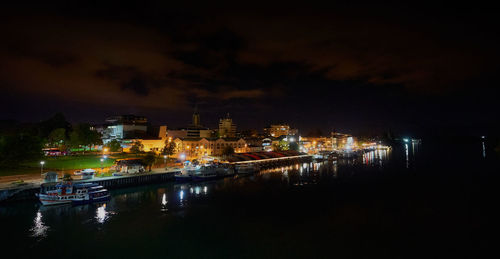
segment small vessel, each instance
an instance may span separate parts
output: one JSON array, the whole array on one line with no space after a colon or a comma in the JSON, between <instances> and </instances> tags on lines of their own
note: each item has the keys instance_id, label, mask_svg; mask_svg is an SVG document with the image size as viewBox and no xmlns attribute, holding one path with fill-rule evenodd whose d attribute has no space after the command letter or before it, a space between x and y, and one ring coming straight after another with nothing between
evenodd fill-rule
<instances>
[{"instance_id":1,"label":"small vessel","mask_svg":"<svg viewBox=\"0 0 500 259\"><path fill-rule=\"evenodd\" d=\"M109 200L110 196L109 191L102 186L95 183L80 183L73 186L76 191L77 197L72 200L72 204L76 205L97 202L101 202Z\"/></svg>"},{"instance_id":2,"label":"small vessel","mask_svg":"<svg viewBox=\"0 0 500 259\"><path fill-rule=\"evenodd\" d=\"M43 205L49 205L72 204L76 205L81 204L106 201L110 198L109 191L102 186L95 183L80 183L74 184L70 181L65 182L53 183L45 183L41 185L40 192L37 196Z\"/></svg>"},{"instance_id":3,"label":"small vessel","mask_svg":"<svg viewBox=\"0 0 500 259\"><path fill-rule=\"evenodd\" d=\"M200 173L193 175L192 179L196 181L200 181L213 180L224 176L222 175L217 174L217 167L214 165L205 165L201 167Z\"/></svg>"},{"instance_id":4,"label":"small vessel","mask_svg":"<svg viewBox=\"0 0 500 259\"><path fill-rule=\"evenodd\" d=\"M181 170L180 173L178 173L174 176L176 181L190 181L192 180L192 176L196 174L199 174L201 169L201 166L197 165L193 165L190 161L186 161L184 162L184 166Z\"/></svg>"},{"instance_id":5,"label":"small vessel","mask_svg":"<svg viewBox=\"0 0 500 259\"><path fill-rule=\"evenodd\" d=\"M228 164L219 164L216 169L217 174L219 175L226 176L230 176L235 174L235 172L234 167Z\"/></svg>"},{"instance_id":6,"label":"small vessel","mask_svg":"<svg viewBox=\"0 0 500 259\"><path fill-rule=\"evenodd\" d=\"M81 177L82 175L82 179L86 180L87 179L93 179L96 173L96 171L92 169L85 169L81 171L80 172Z\"/></svg>"},{"instance_id":7,"label":"small vessel","mask_svg":"<svg viewBox=\"0 0 500 259\"><path fill-rule=\"evenodd\" d=\"M188 174L186 170L181 170L180 172L175 174L174 177L176 181L191 181L192 179L192 175Z\"/></svg>"},{"instance_id":8,"label":"small vessel","mask_svg":"<svg viewBox=\"0 0 500 259\"><path fill-rule=\"evenodd\" d=\"M240 164L236 165L235 171L236 169L237 174L251 174L255 173L259 170L259 166L255 164L245 163L247 164Z\"/></svg>"}]
</instances>

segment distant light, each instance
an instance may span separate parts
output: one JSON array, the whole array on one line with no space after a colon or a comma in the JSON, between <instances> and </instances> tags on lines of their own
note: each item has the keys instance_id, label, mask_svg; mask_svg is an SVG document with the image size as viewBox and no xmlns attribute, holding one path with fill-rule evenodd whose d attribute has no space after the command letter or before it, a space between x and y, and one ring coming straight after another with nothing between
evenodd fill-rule
<instances>
[{"instance_id":1,"label":"distant light","mask_svg":"<svg viewBox=\"0 0 500 259\"><path fill-rule=\"evenodd\" d=\"M403 141L405 142L409 142L409 139L408 138L404 138Z\"/></svg>"},{"instance_id":2,"label":"distant light","mask_svg":"<svg viewBox=\"0 0 500 259\"><path fill-rule=\"evenodd\" d=\"M166 155L163 156L165 160L167 157Z\"/></svg>"},{"instance_id":3,"label":"distant light","mask_svg":"<svg viewBox=\"0 0 500 259\"><path fill-rule=\"evenodd\" d=\"M186 155L184 154L180 154L179 158L180 156L180 159L185 159L186 157Z\"/></svg>"},{"instance_id":4,"label":"distant light","mask_svg":"<svg viewBox=\"0 0 500 259\"><path fill-rule=\"evenodd\" d=\"M290 142L294 142L295 140L296 139L292 137L291 139L290 137Z\"/></svg>"},{"instance_id":5,"label":"distant light","mask_svg":"<svg viewBox=\"0 0 500 259\"><path fill-rule=\"evenodd\" d=\"M105 154L103 157L103 159L107 159L108 158Z\"/></svg>"},{"instance_id":6,"label":"distant light","mask_svg":"<svg viewBox=\"0 0 500 259\"><path fill-rule=\"evenodd\" d=\"M41 161L40 164L43 165L46 163L43 161Z\"/></svg>"},{"instance_id":7,"label":"distant light","mask_svg":"<svg viewBox=\"0 0 500 259\"><path fill-rule=\"evenodd\" d=\"M101 158L100 161L103 162L105 160Z\"/></svg>"},{"instance_id":8,"label":"distant light","mask_svg":"<svg viewBox=\"0 0 500 259\"><path fill-rule=\"evenodd\" d=\"M485 136L481 136L482 139L485 139Z\"/></svg>"}]
</instances>

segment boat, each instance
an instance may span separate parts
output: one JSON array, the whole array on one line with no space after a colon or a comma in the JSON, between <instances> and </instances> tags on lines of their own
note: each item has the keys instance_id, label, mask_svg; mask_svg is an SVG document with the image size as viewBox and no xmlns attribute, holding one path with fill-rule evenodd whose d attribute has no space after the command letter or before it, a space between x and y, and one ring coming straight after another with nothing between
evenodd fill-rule
<instances>
[{"instance_id":1,"label":"boat","mask_svg":"<svg viewBox=\"0 0 500 259\"><path fill-rule=\"evenodd\" d=\"M90 169L85 169L81 171L80 172L81 177L82 175L82 179L86 180L89 179L93 179L96 173L96 170Z\"/></svg>"},{"instance_id":2,"label":"boat","mask_svg":"<svg viewBox=\"0 0 500 259\"><path fill-rule=\"evenodd\" d=\"M247 164L240 164L236 165L235 171L236 169L237 174L252 174L258 172L259 168L259 166L255 164L245 163Z\"/></svg>"},{"instance_id":3,"label":"boat","mask_svg":"<svg viewBox=\"0 0 500 259\"><path fill-rule=\"evenodd\" d=\"M181 181L179 182L191 181L192 179L192 175L188 174L186 170L181 170L181 171L175 174L174 177L176 181Z\"/></svg>"},{"instance_id":4,"label":"boat","mask_svg":"<svg viewBox=\"0 0 500 259\"><path fill-rule=\"evenodd\" d=\"M198 181L214 180L219 178L224 176L217 173L217 167L214 165L205 165L203 166L202 166L199 173L192 176L193 180Z\"/></svg>"},{"instance_id":5,"label":"boat","mask_svg":"<svg viewBox=\"0 0 500 259\"><path fill-rule=\"evenodd\" d=\"M235 173L234 167L231 166L227 164L219 164L216 169L216 171L218 175L229 176L234 175Z\"/></svg>"},{"instance_id":6,"label":"boat","mask_svg":"<svg viewBox=\"0 0 500 259\"><path fill-rule=\"evenodd\" d=\"M75 205L82 204L105 201L110 198L109 191L102 186L95 183L78 183L74 184L70 181L65 182L42 184L40 188L40 192L37 196L43 205L50 205L71 204Z\"/></svg>"},{"instance_id":7,"label":"boat","mask_svg":"<svg viewBox=\"0 0 500 259\"><path fill-rule=\"evenodd\" d=\"M190 181L192 180L192 176L199 173L201 169L201 166L197 165L193 165L190 161L186 161L182 164L184 165L183 168L181 168L180 172L175 174L174 177L176 181L182 181L180 182Z\"/></svg>"},{"instance_id":8,"label":"boat","mask_svg":"<svg viewBox=\"0 0 500 259\"><path fill-rule=\"evenodd\" d=\"M110 199L109 191L102 186L95 183L82 183L74 185L75 191L76 189L77 198L72 200L72 204L76 205L83 204L98 202L102 202L106 201Z\"/></svg>"}]
</instances>

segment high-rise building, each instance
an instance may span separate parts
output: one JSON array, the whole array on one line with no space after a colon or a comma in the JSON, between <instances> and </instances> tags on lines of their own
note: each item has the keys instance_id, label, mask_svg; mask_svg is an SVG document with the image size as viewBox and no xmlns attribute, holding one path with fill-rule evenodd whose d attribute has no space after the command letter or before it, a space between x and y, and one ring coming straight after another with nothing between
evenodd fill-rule
<instances>
[{"instance_id":1,"label":"high-rise building","mask_svg":"<svg viewBox=\"0 0 500 259\"><path fill-rule=\"evenodd\" d=\"M276 137L285 136L289 135L290 130L290 126L286 124L276 124L274 125L270 125L269 127L265 128L264 127L264 132L267 136Z\"/></svg>"},{"instance_id":2,"label":"high-rise building","mask_svg":"<svg viewBox=\"0 0 500 259\"><path fill-rule=\"evenodd\" d=\"M128 115L122 115L110 117L106 119L106 126L102 133L103 135L102 139L105 144L115 139L119 141L123 139L130 139L145 136L148 128L147 118L142 116Z\"/></svg>"},{"instance_id":3,"label":"high-rise building","mask_svg":"<svg viewBox=\"0 0 500 259\"><path fill-rule=\"evenodd\" d=\"M219 126L219 137L224 138L235 138L236 136L236 126L232 121L232 120L229 115L229 113L227 113L226 117L222 119L220 119Z\"/></svg>"}]
</instances>

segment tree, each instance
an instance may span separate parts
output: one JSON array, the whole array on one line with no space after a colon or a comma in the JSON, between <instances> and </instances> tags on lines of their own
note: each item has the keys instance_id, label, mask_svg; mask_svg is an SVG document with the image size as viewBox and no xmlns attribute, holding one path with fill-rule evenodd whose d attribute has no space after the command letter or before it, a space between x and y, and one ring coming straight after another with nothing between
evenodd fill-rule
<instances>
[{"instance_id":1,"label":"tree","mask_svg":"<svg viewBox=\"0 0 500 259\"><path fill-rule=\"evenodd\" d=\"M143 151L144 146L143 145L141 142L142 141L136 141L136 143L135 141L130 149L130 152L133 153L137 154Z\"/></svg>"},{"instance_id":2,"label":"tree","mask_svg":"<svg viewBox=\"0 0 500 259\"><path fill-rule=\"evenodd\" d=\"M162 150L162 154L169 156L173 155L175 153L176 145L174 142L169 142L168 139L165 143L165 147Z\"/></svg>"},{"instance_id":3,"label":"tree","mask_svg":"<svg viewBox=\"0 0 500 259\"><path fill-rule=\"evenodd\" d=\"M234 154L234 148L231 146L228 145L224 147L222 151L223 158L224 157L226 157L230 155Z\"/></svg>"},{"instance_id":4,"label":"tree","mask_svg":"<svg viewBox=\"0 0 500 259\"><path fill-rule=\"evenodd\" d=\"M276 151L284 151L289 150L289 144L288 142L284 140L281 140L277 143L273 144L273 150Z\"/></svg>"},{"instance_id":5,"label":"tree","mask_svg":"<svg viewBox=\"0 0 500 259\"><path fill-rule=\"evenodd\" d=\"M156 159L156 154L153 152L148 152L144 158L143 157L143 161L149 168L150 173L152 169L152 165L155 163Z\"/></svg>"},{"instance_id":6,"label":"tree","mask_svg":"<svg viewBox=\"0 0 500 259\"><path fill-rule=\"evenodd\" d=\"M57 147L63 145L66 141L66 129L64 128L56 128L58 129L54 129L49 135L47 139L49 145L53 147Z\"/></svg>"},{"instance_id":7,"label":"tree","mask_svg":"<svg viewBox=\"0 0 500 259\"><path fill-rule=\"evenodd\" d=\"M68 146L71 148L77 149L78 148L82 145L83 145L83 141L82 143L81 138L79 132L75 130L76 131L72 131L69 136Z\"/></svg>"},{"instance_id":8,"label":"tree","mask_svg":"<svg viewBox=\"0 0 500 259\"><path fill-rule=\"evenodd\" d=\"M113 152L117 152L121 150L121 145L119 141L115 139L112 140L105 146L109 148L109 151Z\"/></svg>"},{"instance_id":9,"label":"tree","mask_svg":"<svg viewBox=\"0 0 500 259\"><path fill-rule=\"evenodd\" d=\"M299 151L299 144L296 142L291 142L288 144L289 150Z\"/></svg>"},{"instance_id":10,"label":"tree","mask_svg":"<svg viewBox=\"0 0 500 259\"><path fill-rule=\"evenodd\" d=\"M43 139L44 139L48 138L49 134L56 129L63 128L68 133L71 129L71 124L66 120L65 116L61 113L56 113L55 115L48 119L39 123L38 127L39 133L39 137Z\"/></svg>"},{"instance_id":11,"label":"tree","mask_svg":"<svg viewBox=\"0 0 500 259\"><path fill-rule=\"evenodd\" d=\"M39 159L43 156L42 151L43 146L42 141L38 136L30 135L21 133L13 135L8 135L0 136L0 167L12 167L26 161L31 161Z\"/></svg>"},{"instance_id":12,"label":"tree","mask_svg":"<svg viewBox=\"0 0 500 259\"><path fill-rule=\"evenodd\" d=\"M79 139L83 146L88 147L91 145L98 145L102 144L101 136L100 135L97 131L93 130L91 130L91 125L87 123L81 123L83 124L78 124L76 128L75 127L75 131L77 131Z\"/></svg>"}]
</instances>

